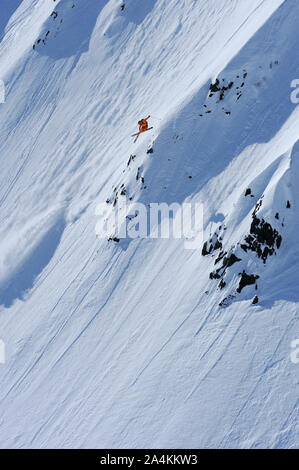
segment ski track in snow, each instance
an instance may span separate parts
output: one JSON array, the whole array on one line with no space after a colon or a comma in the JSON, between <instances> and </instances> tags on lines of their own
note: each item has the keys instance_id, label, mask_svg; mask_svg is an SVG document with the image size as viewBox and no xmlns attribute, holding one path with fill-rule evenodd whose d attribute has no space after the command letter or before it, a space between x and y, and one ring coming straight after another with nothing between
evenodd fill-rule
<instances>
[{"instance_id":1,"label":"ski track in snow","mask_svg":"<svg viewBox=\"0 0 299 470\"><path fill-rule=\"evenodd\" d=\"M297 251L299 190L298 141L299 109L290 100L290 84L298 70L297 38L298 10L295 0L197 0L146 0L126 0L123 12L118 1L71 0L17 0L6 5L0 24L0 70L6 86L6 103L0 104L1 166L0 203L0 338L6 342L6 365L0 365L1 387L0 448L198 448L203 447L298 448L298 366L290 362L290 342L298 336ZM209 278L220 250L203 257L199 251L185 250L181 240L121 240L119 244L96 238L96 204L117 197L116 208L128 197L140 203L202 201L204 206L205 241L220 233L224 250L242 258L227 270L224 289L219 288L219 280ZM282 237L282 245L264 264L255 251L245 253L239 246L250 231L253 210L261 203L256 215L270 223ZM254 286L246 286L240 294L236 293L242 271L259 275L257 293ZM152 129L133 143L137 120L150 114ZM234 82L221 101L219 92L210 97L209 86L218 78L222 87ZM236 294L226 308L220 308L219 302ZM127 196L119 196L121 185L125 186ZM256 293L260 299L257 305L251 305Z\"/></svg>"}]
</instances>

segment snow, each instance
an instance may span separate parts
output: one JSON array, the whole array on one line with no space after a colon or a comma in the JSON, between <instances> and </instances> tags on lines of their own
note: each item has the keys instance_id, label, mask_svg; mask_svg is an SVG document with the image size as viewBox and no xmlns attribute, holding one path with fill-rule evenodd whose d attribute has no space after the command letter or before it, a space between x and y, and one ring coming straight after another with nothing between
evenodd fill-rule
<instances>
[{"instance_id":1,"label":"snow","mask_svg":"<svg viewBox=\"0 0 299 470\"><path fill-rule=\"evenodd\" d=\"M291 100L291 82L298 77L297 29L299 12L295 0L166 0L126 0L123 12L119 0L25 0L18 2L2 0L3 13L0 25L0 71L6 87L6 102L0 105L1 158L0 211L0 337L5 343L6 363L0 365L0 448L204 448L298 448L298 365L291 363L291 342L298 337L298 190L298 107ZM220 250L203 257L199 250L185 250L183 240L127 239L116 243L96 238L96 206L114 196L113 189L123 184L134 202L203 202L205 241L216 233L222 237L223 249L243 259L229 268L225 275L226 286L220 291L219 280L209 278ZM261 200L257 218L264 218L282 237L282 245L264 264L255 252L240 248L250 230L253 210ZM219 93L209 98L209 85L217 79L235 83L218 104ZM254 285L246 286L239 295L236 291L242 270L259 276L257 292ZM137 121L150 113L152 129L132 144ZM145 185L135 181L138 167L145 179ZM226 308L219 307L220 301L234 295ZM127 162L132 154L137 156L128 167ZM251 305L256 294L260 302ZM244 195L249 187L253 197Z\"/></svg>"}]
</instances>

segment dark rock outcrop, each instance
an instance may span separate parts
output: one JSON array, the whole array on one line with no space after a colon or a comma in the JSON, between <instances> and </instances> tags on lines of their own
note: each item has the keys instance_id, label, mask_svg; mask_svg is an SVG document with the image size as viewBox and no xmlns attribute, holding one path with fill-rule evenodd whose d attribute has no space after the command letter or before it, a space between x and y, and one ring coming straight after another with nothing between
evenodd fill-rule
<instances>
[{"instance_id":1,"label":"dark rock outcrop","mask_svg":"<svg viewBox=\"0 0 299 470\"><path fill-rule=\"evenodd\" d=\"M256 252L257 256L263 260L264 264L266 263L268 256L272 256L275 252L276 248L279 249L282 241L282 237L277 230L272 227L270 223L264 221L264 219L260 219L254 214L250 229L250 233L245 238L246 244L241 244L241 248L246 252L250 250Z\"/></svg>"},{"instance_id":2,"label":"dark rock outcrop","mask_svg":"<svg viewBox=\"0 0 299 470\"><path fill-rule=\"evenodd\" d=\"M259 279L259 275L250 274L252 275L250 275L245 272L245 270L241 273L238 274L241 275L241 279L239 283L239 287L237 288L237 292L240 294L244 287L245 287L249 285L253 285L255 284L257 279Z\"/></svg>"}]
</instances>

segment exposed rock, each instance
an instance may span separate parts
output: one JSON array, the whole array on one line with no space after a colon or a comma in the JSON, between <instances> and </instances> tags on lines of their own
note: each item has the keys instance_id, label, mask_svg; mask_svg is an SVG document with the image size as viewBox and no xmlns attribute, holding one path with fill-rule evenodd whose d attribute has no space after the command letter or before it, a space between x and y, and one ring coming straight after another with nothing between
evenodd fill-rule
<instances>
[{"instance_id":1,"label":"exposed rock","mask_svg":"<svg viewBox=\"0 0 299 470\"><path fill-rule=\"evenodd\" d=\"M279 249L282 241L282 237L276 229L272 228L272 226L263 219L261 220L254 215L253 218L250 229L250 234L245 237L246 245L241 243L241 247L246 253L248 249L257 253L258 257L262 259L265 264L268 256L272 256L275 252L275 248Z\"/></svg>"},{"instance_id":2,"label":"exposed rock","mask_svg":"<svg viewBox=\"0 0 299 470\"><path fill-rule=\"evenodd\" d=\"M223 263L223 265L224 263L226 268L232 266L234 263L242 261L241 260L241 259L237 257L233 252L228 258L225 258Z\"/></svg>"},{"instance_id":3,"label":"exposed rock","mask_svg":"<svg viewBox=\"0 0 299 470\"><path fill-rule=\"evenodd\" d=\"M212 246L211 244L208 251L208 247L207 249L208 245L208 242L205 242L203 246L202 252L202 256L206 256L211 253L213 247Z\"/></svg>"},{"instance_id":4,"label":"exposed rock","mask_svg":"<svg viewBox=\"0 0 299 470\"><path fill-rule=\"evenodd\" d=\"M222 269L224 273L224 271L235 263L241 261L241 259L237 257L234 253L230 253L232 254L228 257L224 256L226 255L224 253L223 256L219 256L215 262L215 264L219 262L222 258L223 260L223 262L221 267L216 270L216 272L218 272Z\"/></svg>"},{"instance_id":5,"label":"exposed rock","mask_svg":"<svg viewBox=\"0 0 299 470\"><path fill-rule=\"evenodd\" d=\"M213 238L209 240L209 242L205 242L203 246L202 253L203 256L205 256L212 253L212 252L222 248L222 242L218 239L218 235L216 234L214 234ZM208 243L209 243L209 247L208 248Z\"/></svg>"},{"instance_id":6,"label":"exposed rock","mask_svg":"<svg viewBox=\"0 0 299 470\"><path fill-rule=\"evenodd\" d=\"M221 241L217 240L214 246L213 251L217 250L218 249L222 249L222 245Z\"/></svg>"},{"instance_id":7,"label":"exposed rock","mask_svg":"<svg viewBox=\"0 0 299 470\"><path fill-rule=\"evenodd\" d=\"M262 195L259 201L258 201L252 214L253 218L255 216L261 207L262 206L262 202L264 202L261 200L265 197L263 196Z\"/></svg>"},{"instance_id":8,"label":"exposed rock","mask_svg":"<svg viewBox=\"0 0 299 470\"><path fill-rule=\"evenodd\" d=\"M134 160L136 157L136 155L130 155L127 165L128 167L130 165L133 160L134 162Z\"/></svg>"},{"instance_id":9,"label":"exposed rock","mask_svg":"<svg viewBox=\"0 0 299 470\"><path fill-rule=\"evenodd\" d=\"M217 78L215 83L210 85L210 90L211 92L215 92L220 91L219 84L219 78L218 80Z\"/></svg>"},{"instance_id":10,"label":"exposed rock","mask_svg":"<svg viewBox=\"0 0 299 470\"><path fill-rule=\"evenodd\" d=\"M211 272L209 276L211 280L214 279L220 279L221 275L216 272L215 273Z\"/></svg>"},{"instance_id":11,"label":"exposed rock","mask_svg":"<svg viewBox=\"0 0 299 470\"><path fill-rule=\"evenodd\" d=\"M215 261L215 266L222 258L223 260L223 258L227 253L228 252L224 252L222 251L219 255L217 259Z\"/></svg>"},{"instance_id":12,"label":"exposed rock","mask_svg":"<svg viewBox=\"0 0 299 470\"><path fill-rule=\"evenodd\" d=\"M109 237L108 242L113 241L117 243L121 242L119 241L121 240L117 237L115 236L113 237Z\"/></svg>"},{"instance_id":13,"label":"exposed rock","mask_svg":"<svg viewBox=\"0 0 299 470\"><path fill-rule=\"evenodd\" d=\"M229 295L229 296L223 299L219 304L220 307L226 307L230 305L235 297L235 295Z\"/></svg>"},{"instance_id":14,"label":"exposed rock","mask_svg":"<svg viewBox=\"0 0 299 470\"><path fill-rule=\"evenodd\" d=\"M256 280L259 279L259 276L254 274L248 275L244 269L242 273L239 273L240 276L241 274L241 279L239 283L239 287L237 288L237 292L240 293L243 289L246 286L255 284Z\"/></svg>"}]
</instances>

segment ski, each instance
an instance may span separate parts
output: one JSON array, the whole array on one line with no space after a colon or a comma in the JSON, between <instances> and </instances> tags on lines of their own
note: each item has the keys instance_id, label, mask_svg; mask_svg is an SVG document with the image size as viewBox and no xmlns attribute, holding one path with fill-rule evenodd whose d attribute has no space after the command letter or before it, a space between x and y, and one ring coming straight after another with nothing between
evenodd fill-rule
<instances>
[{"instance_id":1,"label":"ski","mask_svg":"<svg viewBox=\"0 0 299 470\"><path fill-rule=\"evenodd\" d=\"M136 136L134 140L134 144L136 142L140 134L141 134L154 128L152 127L149 128L144 131L133 134L132 137Z\"/></svg>"}]
</instances>

